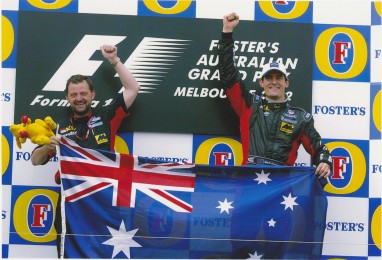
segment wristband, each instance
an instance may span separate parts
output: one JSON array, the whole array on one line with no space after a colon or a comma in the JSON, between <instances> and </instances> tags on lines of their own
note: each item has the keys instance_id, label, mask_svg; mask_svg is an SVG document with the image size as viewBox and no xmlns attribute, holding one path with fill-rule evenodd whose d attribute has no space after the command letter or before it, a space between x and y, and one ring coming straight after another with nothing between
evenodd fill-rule
<instances>
[{"instance_id":1,"label":"wristband","mask_svg":"<svg viewBox=\"0 0 382 260\"><path fill-rule=\"evenodd\" d=\"M118 56L117 59L109 63L115 67L118 63L119 61L120 63L120 59Z\"/></svg>"}]
</instances>

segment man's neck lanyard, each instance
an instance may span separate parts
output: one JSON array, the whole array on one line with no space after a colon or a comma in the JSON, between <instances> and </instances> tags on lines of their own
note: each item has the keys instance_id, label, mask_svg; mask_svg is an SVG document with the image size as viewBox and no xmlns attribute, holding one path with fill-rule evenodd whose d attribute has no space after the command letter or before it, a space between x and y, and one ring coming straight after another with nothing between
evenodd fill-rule
<instances>
[{"instance_id":1,"label":"man's neck lanyard","mask_svg":"<svg viewBox=\"0 0 382 260\"><path fill-rule=\"evenodd\" d=\"M76 134L76 138L82 141L84 141L88 139L90 133L90 129L93 133L93 131L92 127L89 126L89 123L92 121L93 117L92 113L87 117L89 118L86 124L87 126L87 132L85 136L86 137L80 137L80 136ZM74 120L76 120L73 115L70 119L70 123L72 127L73 128L74 128L73 119L74 117Z\"/></svg>"}]
</instances>

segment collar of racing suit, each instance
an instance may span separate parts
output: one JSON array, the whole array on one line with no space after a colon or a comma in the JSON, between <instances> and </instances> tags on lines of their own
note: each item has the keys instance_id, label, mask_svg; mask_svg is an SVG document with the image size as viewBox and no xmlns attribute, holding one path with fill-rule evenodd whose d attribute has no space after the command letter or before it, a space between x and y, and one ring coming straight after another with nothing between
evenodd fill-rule
<instances>
[{"instance_id":1,"label":"collar of racing suit","mask_svg":"<svg viewBox=\"0 0 382 260\"><path fill-rule=\"evenodd\" d=\"M264 99L265 103L263 106L265 107L265 110L273 109L277 109L286 107L288 105L287 100L281 101L270 101L266 99Z\"/></svg>"}]
</instances>

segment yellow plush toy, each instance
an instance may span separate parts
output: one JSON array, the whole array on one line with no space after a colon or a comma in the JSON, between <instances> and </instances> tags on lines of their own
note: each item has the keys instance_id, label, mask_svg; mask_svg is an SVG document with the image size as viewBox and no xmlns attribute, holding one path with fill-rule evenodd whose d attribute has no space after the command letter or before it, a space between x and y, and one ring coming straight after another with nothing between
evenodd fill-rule
<instances>
[{"instance_id":1,"label":"yellow plush toy","mask_svg":"<svg viewBox=\"0 0 382 260\"><path fill-rule=\"evenodd\" d=\"M14 136L16 140L17 145L21 150L21 144L26 142L26 139L29 138L32 143L40 145L49 144L50 142L50 137L54 135L53 131L56 127L56 124L50 116L47 117L43 120L37 118L33 124L31 120L28 116L23 116L21 120L23 122L20 124L12 124L9 129Z\"/></svg>"}]
</instances>

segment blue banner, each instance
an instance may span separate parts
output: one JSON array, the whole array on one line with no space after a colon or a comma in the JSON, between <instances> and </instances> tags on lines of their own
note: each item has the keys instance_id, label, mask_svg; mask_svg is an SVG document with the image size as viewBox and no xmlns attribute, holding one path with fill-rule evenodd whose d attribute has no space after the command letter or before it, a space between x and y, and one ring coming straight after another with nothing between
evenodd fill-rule
<instances>
[{"instance_id":1,"label":"blue banner","mask_svg":"<svg viewBox=\"0 0 382 260\"><path fill-rule=\"evenodd\" d=\"M203 165L166 163L142 157L81 148L63 137L60 146L60 166L63 189L64 227L64 256L71 258L164 258L168 259L213 258L250 258L311 259L320 257L325 227L327 200L320 183L314 173L314 168L308 167L250 166L227 166L219 167Z\"/></svg>"}]
</instances>

